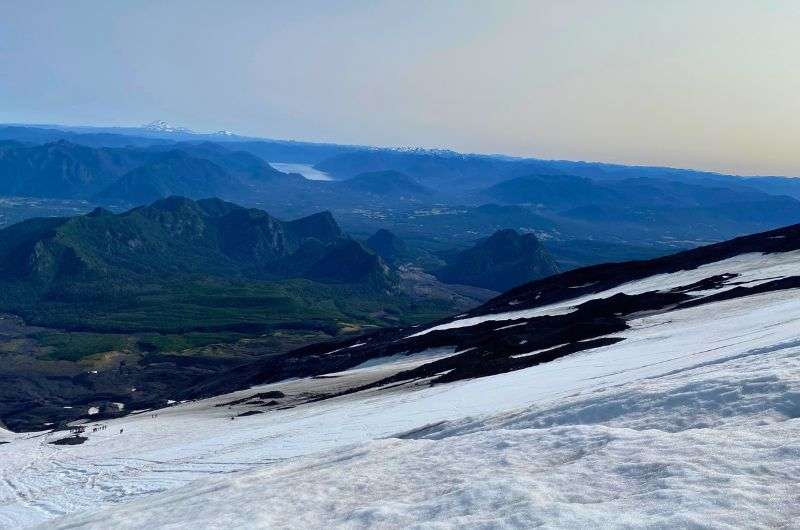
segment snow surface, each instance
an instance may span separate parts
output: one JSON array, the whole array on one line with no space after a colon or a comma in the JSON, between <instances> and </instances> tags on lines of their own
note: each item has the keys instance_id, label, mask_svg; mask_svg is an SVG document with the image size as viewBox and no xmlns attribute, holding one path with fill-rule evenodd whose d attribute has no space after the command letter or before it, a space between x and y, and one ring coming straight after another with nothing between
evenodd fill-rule
<instances>
[{"instance_id":1,"label":"snow surface","mask_svg":"<svg viewBox=\"0 0 800 530\"><path fill-rule=\"evenodd\" d=\"M271 388L290 395L383 376L398 362L407 367L447 351L428 352L416 361L409 355L319 379L300 379L162 410L155 420L146 413L107 422L108 430L92 433L82 446L55 446L47 443L62 434L5 434L11 443L0 446L0 528L189 528L321 528L447 528L607 527L796 528L800 511L800 290L785 290L645 316L631 320L621 342L507 374L416 389L373 390L232 420L229 408L213 406ZM643 291L687 284L718 273L736 272L753 281L800 272L800 257L747 255L716 269L685 271L625 286Z\"/></svg>"},{"instance_id":2,"label":"snow surface","mask_svg":"<svg viewBox=\"0 0 800 530\"><path fill-rule=\"evenodd\" d=\"M767 255L760 253L748 253L724 260L700 266L694 269L661 274L622 284L610 289L529 309L490 314L458 319L428 328L409 336L409 338L424 335L433 331L474 326L489 321L499 321L538 317L548 315L563 315L575 311L578 305L594 299L608 298L617 294L635 295L653 291L665 291L697 282L710 277L727 273L737 274L736 278L731 279L726 286L720 289L693 292L689 294L713 294L726 291L740 285L751 287L777 279L800 273L800 250Z\"/></svg>"}]
</instances>

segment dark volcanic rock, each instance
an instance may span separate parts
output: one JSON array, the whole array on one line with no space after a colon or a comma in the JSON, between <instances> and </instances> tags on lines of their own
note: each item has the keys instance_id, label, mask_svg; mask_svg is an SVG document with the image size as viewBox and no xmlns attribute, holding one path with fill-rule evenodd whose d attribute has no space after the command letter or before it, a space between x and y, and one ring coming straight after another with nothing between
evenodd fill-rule
<instances>
[{"instance_id":1,"label":"dark volcanic rock","mask_svg":"<svg viewBox=\"0 0 800 530\"><path fill-rule=\"evenodd\" d=\"M49 443L53 445L79 445L84 443L88 438L80 436L70 436L72 437L62 438Z\"/></svg>"},{"instance_id":2,"label":"dark volcanic rock","mask_svg":"<svg viewBox=\"0 0 800 530\"><path fill-rule=\"evenodd\" d=\"M238 414L238 417L244 417L261 414L265 414L263 413L265 412L256 410L251 410Z\"/></svg>"},{"instance_id":3,"label":"dark volcanic rock","mask_svg":"<svg viewBox=\"0 0 800 530\"><path fill-rule=\"evenodd\" d=\"M284 393L279 391L268 391L266 392L258 393L247 397L223 403L216 405L216 407L231 406L249 402L252 400L264 400L268 399L272 400L286 397Z\"/></svg>"}]
</instances>

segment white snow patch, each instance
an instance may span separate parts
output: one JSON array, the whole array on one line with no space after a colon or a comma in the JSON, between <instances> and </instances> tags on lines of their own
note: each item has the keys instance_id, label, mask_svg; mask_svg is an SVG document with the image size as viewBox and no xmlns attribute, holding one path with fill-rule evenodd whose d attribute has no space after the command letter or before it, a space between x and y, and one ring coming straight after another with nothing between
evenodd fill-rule
<instances>
[{"instance_id":1,"label":"white snow patch","mask_svg":"<svg viewBox=\"0 0 800 530\"><path fill-rule=\"evenodd\" d=\"M436 360L448 357L463 352L454 352L454 347L443 347L439 348L431 348L424 351L411 354L407 353L401 353L389 356L373 358L343 372L339 372L325 375L338 375L347 373L350 374L354 372L372 368L390 366L398 371L404 370Z\"/></svg>"},{"instance_id":2,"label":"white snow patch","mask_svg":"<svg viewBox=\"0 0 800 530\"><path fill-rule=\"evenodd\" d=\"M521 322L523 323L518 323L500 327L495 329L494 331L499 331L516 327L520 326L524 326L528 323L526 322Z\"/></svg>"},{"instance_id":3,"label":"white snow patch","mask_svg":"<svg viewBox=\"0 0 800 530\"><path fill-rule=\"evenodd\" d=\"M536 350L529 352L521 354L511 355L511 358L523 358L532 356L537 354L554 350L565 346L565 344L560 344L549 348Z\"/></svg>"}]
</instances>

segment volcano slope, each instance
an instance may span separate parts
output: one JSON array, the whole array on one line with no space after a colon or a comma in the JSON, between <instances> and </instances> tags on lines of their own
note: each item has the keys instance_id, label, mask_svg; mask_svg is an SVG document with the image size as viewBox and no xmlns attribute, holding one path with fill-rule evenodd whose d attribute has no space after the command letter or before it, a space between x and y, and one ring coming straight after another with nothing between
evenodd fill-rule
<instances>
[{"instance_id":1,"label":"volcano slope","mask_svg":"<svg viewBox=\"0 0 800 530\"><path fill-rule=\"evenodd\" d=\"M384 331L339 343L304 348L269 363L254 363L193 390L198 395L230 393L178 404L167 409L110 420L107 429L94 433L89 422L83 445L52 445L68 433L11 434L1 431L0 527L94 528L213 527L423 527L432 525L478 527L792 527L800 515L797 490L800 468L800 225L648 261L611 264L573 271L516 288L469 313L425 326Z\"/></svg>"}]
</instances>

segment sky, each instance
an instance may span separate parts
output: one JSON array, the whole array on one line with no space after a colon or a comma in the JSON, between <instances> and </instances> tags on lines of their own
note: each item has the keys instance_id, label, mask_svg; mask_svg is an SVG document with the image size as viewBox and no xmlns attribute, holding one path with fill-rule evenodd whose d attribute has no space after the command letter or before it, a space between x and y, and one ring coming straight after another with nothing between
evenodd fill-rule
<instances>
[{"instance_id":1,"label":"sky","mask_svg":"<svg viewBox=\"0 0 800 530\"><path fill-rule=\"evenodd\" d=\"M800 1L758 0L458 0L216 1L0 0L0 122L133 126L160 119L201 131L227 130L264 137L375 145L439 147L470 152L695 168L741 174L800 175Z\"/></svg>"}]
</instances>

